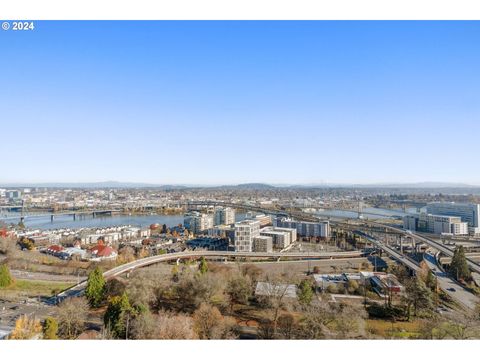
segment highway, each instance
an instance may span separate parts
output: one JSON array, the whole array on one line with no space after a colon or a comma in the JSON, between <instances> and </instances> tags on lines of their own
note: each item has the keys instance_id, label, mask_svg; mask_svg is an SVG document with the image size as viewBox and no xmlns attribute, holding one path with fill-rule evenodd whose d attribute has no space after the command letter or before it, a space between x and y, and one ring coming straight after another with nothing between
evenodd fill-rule
<instances>
[{"instance_id":1,"label":"highway","mask_svg":"<svg viewBox=\"0 0 480 360\"><path fill-rule=\"evenodd\" d=\"M410 236L419 242L422 242L427 244L433 248L444 253L445 254L451 257L453 256L453 251L446 246L438 242L417 234L418 233L412 232L406 232L405 230L390 226L388 225L382 224L380 225L384 227L402 234L406 236ZM467 262L472 270L480 274L480 265L471 258L467 256ZM379 223L374 223L375 225L379 225ZM371 222L368 223L372 224Z\"/></svg>"},{"instance_id":2,"label":"highway","mask_svg":"<svg viewBox=\"0 0 480 360\"><path fill-rule=\"evenodd\" d=\"M424 260L437 278L438 286L446 293L455 301L460 304L465 308L473 310L479 301L478 297L466 290L460 285L452 279L448 277L448 275L439 268L436 261L435 256L427 252L424 256Z\"/></svg>"},{"instance_id":3,"label":"highway","mask_svg":"<svg viewBox=\"0 0 480 360\"><path fill-rule=\"evenodd\" d=\"M473 310L480 299L460 285L439 268L436 261L435 257L428 253L423 256L425 261L436 277L438 282L438 286L456 302L467 309ZM398 261L416 272L420 271L420 267L416 262L392 248L384 244L380 241L360 231L356 231L356 233L364 237Z\"/></svg>"},{"instance_id":4,"label":"highway","mask_svg":"<svg viewBox=\"0 0 480 360\"><path fill-rule=\"evenodd\" d=\"M359 235L364 237L374 244L375 246L379 248L399 262L403 264L412 270L416 272L420 269L419 265L414 261L404 255L398 251L384 244L380 241L365 233L360 231L354 231Z\"/></svg>"},{"instance_id":5,"label":"highway","mask_svg":"<svg viewBox=\"0 0 480 360\"><path fill-rule=\"evenodd\" d=\"M282 252L272 253L250 252L210 251L184 251L186 252L173 253L154 256L141 259L116 267L107 271L103 274L105 278L111 278L134 270L134 269L162 262L180 259L196 257L225 258L229 257L242 258L248 258L301 259L325 259L358 257L363 255L362 251L326 252L308 252L294 253ZM52 298L47 302L51 304L60 301L68 297L77 296L82 294L86 286L86 281L83 281L78 284L58 294L56 298Z\"/></svg>"}]
</instances>

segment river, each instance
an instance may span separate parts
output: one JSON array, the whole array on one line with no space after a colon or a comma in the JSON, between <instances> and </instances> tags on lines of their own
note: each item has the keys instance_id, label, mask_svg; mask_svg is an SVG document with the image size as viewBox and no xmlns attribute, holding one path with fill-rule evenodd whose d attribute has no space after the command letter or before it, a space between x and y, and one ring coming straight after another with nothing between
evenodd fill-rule
<instances>
[{"instance_id":1,"label":"river","mask_svg":"<svg viewBox=\"0 0 480 360\"><path fill-rule=\"evenodd\" d=\"M34 216L29 217L28 214L24 220L24 225L29 229L39 229L43 230L58 229L100 228L128 225L146 227L153 223L165 224L170 227L183 223L184 215L134 215L130 216L126 215L102 216L77 216L75 221L70 215L56 215L52 223L50 215ZM364 218L375 219L406 215L402 211L374 208L365 208L363 211L370 214L363 214ZM347 218L357 218L358 212L341 210L323 210L316 213L317 215L326 217ZM21 218L19 217L0 218L0 221L13 224L17 224ZM236 213L236 222L245 219L245 213ZM408 213L414 212L415 208L407 209Z\"/></svg>"}]
</instances>

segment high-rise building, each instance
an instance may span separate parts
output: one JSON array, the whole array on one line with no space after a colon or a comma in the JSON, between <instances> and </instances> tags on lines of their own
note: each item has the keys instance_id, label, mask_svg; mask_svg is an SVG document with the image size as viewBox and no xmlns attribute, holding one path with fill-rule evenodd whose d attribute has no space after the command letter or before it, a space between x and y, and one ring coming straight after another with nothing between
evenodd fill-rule
<instances>
[{"instance_id":1,"label":"high-rise building","mask_svg":"<svg viewBox=\"0 0 480 360\"><path fill-rule=\"evenodd\" d=\"M16 200L21 198L21 192L18 190L8 190L4 192L7 199L12 200Z\"/></svg>"},{"instance_id":2,"label":"high-rise building","mask_svg":"<svg viewBox=\"0 0 480 360\"><path fill-rule=\"evenodd\" d=\"M240 252L253 252L253 239L260 235L260 222L257 220L244 220L239 222L235 223L235 238L234 242L235 246L235 251Z\"/></svg>"},{"instance_id":3,"label":"high-rise building","mask_svg":"<svg viewBox=\"0 0 480 360\"><path fill-rule=\"evenodd\" d=\"M235 223L235 211L233 208L227 207L217 207L215 210L215 225L229 225Z\"/></svg>"},{"instance_id":4,"label":"high-rise building","mask_svg":"<svg viewBox=\"0 0 480 360\"><path fill-rule=\"evenodd\" d=\"M476 228L476 227L480 227L480 204L463 203L445 202L433 202L427 204L427 214L439 215L454 216L460 217L463 222L468 222L468 226Z\"/></svg>"},{"instance_id":5,"label":"high-rise building","mask_svg":"<svg viewBox=\"0 0 480 360\"><path fill-rule=\"evenodd\" d=\"M199 233L207 230L213 227L214 220L212 214L205 214L194 211L186 214L184 218L184 227L188 230L194 233Z\"/></svg>"}]
</instances>

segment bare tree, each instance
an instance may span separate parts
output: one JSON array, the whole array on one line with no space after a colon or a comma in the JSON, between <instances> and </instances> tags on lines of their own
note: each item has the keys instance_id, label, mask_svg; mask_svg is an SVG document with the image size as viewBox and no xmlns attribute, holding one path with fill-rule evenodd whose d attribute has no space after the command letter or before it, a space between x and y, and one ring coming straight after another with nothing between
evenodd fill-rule
<instances>
[{"instance_id":1,"label":"bare tree","mask_svg":"<svg viewBox=\"0 0 480 360\"><path fill-rule=\"evenodd\" d=\"M149 311L145 311L135 316L131 323L130 334L132 338L137 339L155 339L156 329L156 317Z\"/></svg>"},{"instance_id":2,"label":"bare tree","mask_svg":"<svg viewBox=\"0 0 480 360\"><path fill-rule=\"evenodd\" d=\"M447 316L448 322L442 326L448 337L458 340L474 339L478 337L480 333L480 323L474 315L470 314L457 314Z\"/></svg>"},{"instance_id":3,"label":"bare tree","mask_svg":"<svg viewBox=\"0 0 480 360\"><path fill-rule=\"evenodd\" d=\"M230 302L230 310L232 313L234 304L248 304L249 297L252 295L252 287L251 282L249 277L241 274L232 277L228 280L227 285L225 290Z\"/></svg>"},{"instance_id":4,"label":"bare tree","mask_svg":"<svg viewBox=\"0 0 480 360\"><path fill-rule=\"evenodd\" d=\"M287 313L280 315L278 319L277 326L278 333L282 335L285 339L290 339L294 338L295 333L297 324L296 323L295 318L290 313Z\"/></svg>"},{"instance_id":5,"label":"bare tree","mask_svg":"<svg viewBox=\"0 0 480 360\"><path fill-rule=\"evenodd\" d=\"M80 298L72 298L64 300L60 305L58 309L59 334L62 339L75 339L84 329L89 307L86 299L82 297Z\"/></svg>"},{"instance_id":6,"label":"bare tree","mask_svg":"<svg viewBox=\"0 0 480 360\"><path fill-rule=\"evenodd\" d=\"M323 302L318 304L313 304L306 308L302 315L299 326L299 333L298 338L305 339L323 339L328 336L330 332L327 326L331 324L335 321L335 314L331 310L329 304Z\"/></svg>"},{"instance_id":7,"label":"bare tree","mask_svg":"<svg viewBox=\"0 0 480 360\"><path fill-rule=\"evenodd\" d=\"M340 304L333 303L329 305L330 310L335 318L334 324L337 335L340 339L344 339L361 337L365 337L365 319L367 318L367 314L363 307L359 306L353 306L340 303Z\"/></svg>"},{"instance_id":8,"label":"bare tree","mask_svg":"<svg viewBox=\"0 0 480 360\"><path fill-rule=\"evenodd\" d=\"M264 293L263 298L266 304L271 310L271 319L274 334L276 333L278 317L279 317L281 308L286 307L289 297L289 285L297 284L296 277L289 274L276 273L272 272L267 274L265 277L265 283L262 289Z\"/></svg>"},{"instance_id":9,"label":"bare tree","mask_svg":"<svg viewBox=\"0 0 480 360\"><path fill-rule=\"evenodd\" d=\"M158 274L150 269L143 269L132 274L128 282L126 289L128 297L132 305L144 305L148 307L154 304L156 299L156 291L158 287L165 286L168 280L158 276Z\"/></svg>"},{"instance_id":10,"label":"bare tree","mask_svg":"<svg viewBox=\"0 0 480 360\"><path fill-rule=\"evenodd\" d=\"M194 328L197 334L200 339L224 339L233 337L232 327L232 323L224 318L216 307L205 304L203 304L193 313Z\"/></svg>"},{"instance_id":11,"label":"bare tree","mask_svg":"<svg viewBox=\"0 0 480 360\"><path fill-rule=\"evenodd\" d=\"M191 318L184 315L168 313L169 312L159 312L157 319L157 329L155 337L157 339L196 339L197 337L195 332L193 328L193 322Z\"/></svg>"}]
</instances>

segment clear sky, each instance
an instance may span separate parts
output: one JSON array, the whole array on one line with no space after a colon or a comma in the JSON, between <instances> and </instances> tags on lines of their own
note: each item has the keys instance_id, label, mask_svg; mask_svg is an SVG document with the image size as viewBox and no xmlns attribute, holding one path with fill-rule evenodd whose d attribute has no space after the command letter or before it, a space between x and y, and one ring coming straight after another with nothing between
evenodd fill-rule
<instances>
[{"instance_id":1,"label":"clear sky","mask_svg":"<svg viewBox=\"0 0 480 360\"><path fill-rule=\"evenodd\" d=\"M328 22L37 22L34 32L0 31L0 135L0 150L3 158L0 182L79 182L111 180L158 183L209 184L255 182L282 183L365 183L438 181L480 184L480 22Z\"/></svg>"}]
</instances>

